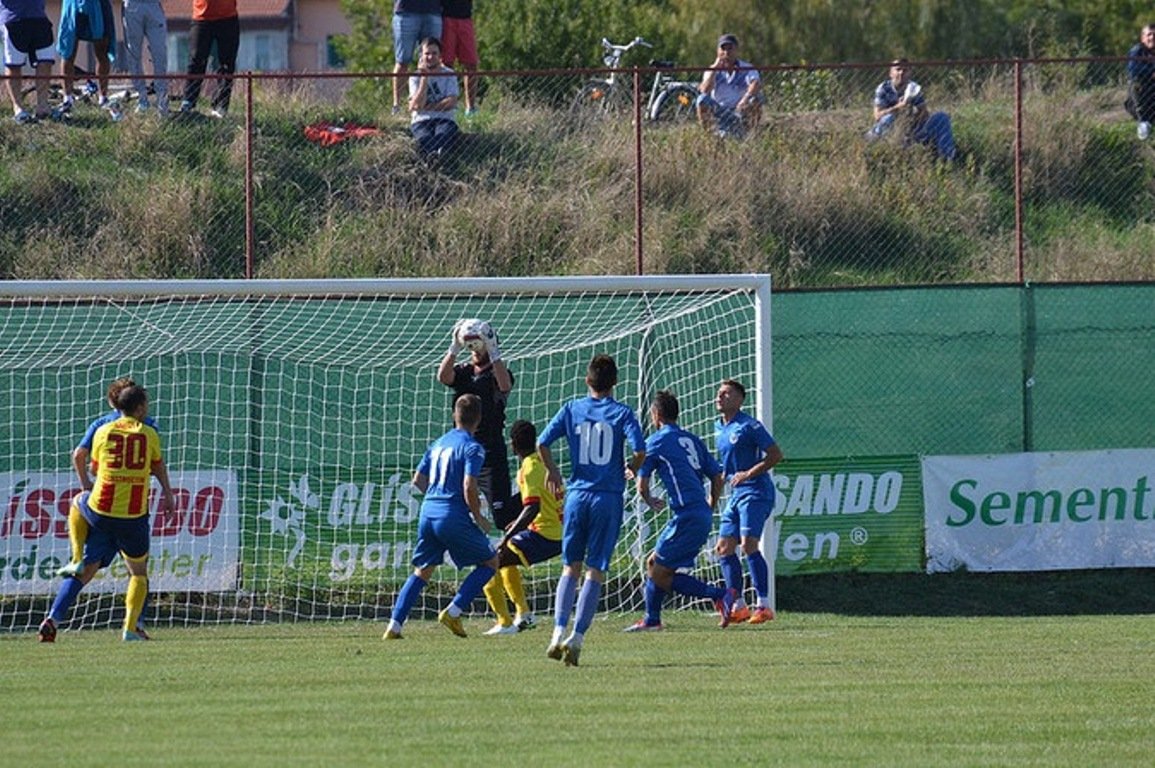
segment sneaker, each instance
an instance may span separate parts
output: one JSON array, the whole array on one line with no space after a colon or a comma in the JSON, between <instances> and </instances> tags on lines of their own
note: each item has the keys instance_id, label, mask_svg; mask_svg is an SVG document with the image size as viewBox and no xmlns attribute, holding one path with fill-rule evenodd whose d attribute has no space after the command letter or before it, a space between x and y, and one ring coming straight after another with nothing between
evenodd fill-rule
<instances>
[{"instance_id":1,"label":"sneaker","mask_svg":"<svg viewBox=\"0 0 1155 768\"><path fill-rule=\"evenodd\" d=\"M100 106L108 112L111 120L114 122L119 122L123 120L124 114L116 100L102 99Z\"/></svg>"},{"instance_id":2,"label":"sneaker","mask_svg":"<svg viewBox=\"0 0 1155 768\"><path fill-rule=\"evenodd\" d=\"M751 609L745 604L740 607L733 608L731 612L730 621L731 624L746 622L751 616Z\"/></svg>"},{"instance_id":3,"label":"sneaker","mask_svg":"<svg viewBox=\"0 0 1155 768\"><path fill-rule=\"evenodd\" d=\"M40 625L38 629L38 641L42 643L51 643L55 642L57 631L56 623L50 618L46 618Z\"/></svg>"},{"instance_id":4,"label":"sneaker","mask_svg":"<svg viewBox=\"0 0 1155 768\"><path fill-rule=\"evenodd\" d=\"M567 645L562 646L563 654L563 660L565 665L575 667L579 666L579 661L581 650L581 646L574 646Z\"/></svg>"},{"instance_id":5,"label":"sneaker","mask_svg":"<svg viewBox=\"0 0 1155 768\"><path fill-rule=\"evenodd\" d=\"M547 649L546 654L548 658L556 660L562 660L565 653L565 645L550 645Z\"/></svg>"},{"instance_id":6,"label":"sneaker","mask_svg":"<svg viewBox=\"0 0 1155 768\"><path fill-rule=\"evenodd\" d=\"M750 624L755 625L762 624L771 621L775 618L775 614L773 610L765 607L757 607L754 611L749 620Z\"/></svg>"},{"instance_id":7,"label":"sneaker","mask_svg":"<svg viewBox=\"0 0 1155 768\"><path fill-rule=\"evenodd\" d=\"M448 610L446 609L439 613L438 617L438 621L456 635L460 637L468 637L463 625L460 616L454 617L449 615Z\"/></svg>"},{"instance_id":8,"label":"sneaker","mask_svg":"<svg viewBox=\"0 0 1155 768\"><path fill-rule=\"evenodd\" d=\"M404 639L400 631L388 630L383 634L383 640L397 640Z\"/></svg>"},{"instance_id":9,"label":"sneaker","mask_svg":"<svg viewBox=\"0 0 1155 768\"><path fill-rule=\"evenodd\" d=\"M125 642L143 641L148 639L137 632L125 630L122 634L122 640Z\"/></svg>"},{"instance_id":10,"label":"sneaker","mask_svg":"<svg viewBox=\"0 0 1155 768\"><path fill-rule=\"evenodd\" d=\"M627 633L653 631L660 631L664 629L664 625L660 622L653 624L647 623L646 619L642 619L622 630Z\"/></svg>"},{"instance_id":11,"label":"sneaker","mask_svg":"<svg viewBox=\"0 0 1155 768\"><path fill-rule=\"evenodd\" d=\"M1150 134L1151 124L1145 120L1138 123L1137 132L1138 138L1141 140L1147 140Z\"/></svg>"},{"instance_id":12,"label":"sneaker","mask_svg":"<svg viewBox=\"0 0 1155 768\"><path fill-rule=\"evenodd\" d=\"M56 570L56 575L60 577L66 577L77 576L80 572L82 568L82 563L78 562L70 562Z\"/></svg>"},{"instance_id":13,"label":"sneaker","mask_svg":"<svg viewBox=\"0 0 1155 768\"><path fill-rule=\"evenodd\" d=\"M715 610L718 610L720 617L719 627L724 628L728 626L731 621L731 611L737 595L736 590L732 589L727 589L722 597L714 601Z\"/></svg>"},{"instance_id":14,"label":"sneaker","mask_svg":"<svg viewBox=\"0 0 1155 768\"><path fill-rule=\"evenodd\" d=\"M224 119L227 115L227 111L222 109L215 108L211 109L209 114L211 118L218 119Z\"/></svg>"},{"instance_id":15,"label":"sneaker","mask_svg":"<svg viewBox=\"0 0 1155 768\"><path fill-rule=\"evenodd\" d=\"M535 629L538 627L537 621L533 614L525 614L527 615L516 617L514 624L520 632Z\"/></svg>"},{"instance_id":16,"label":"sneaker","mask_svg":"<svg viewBox=\"0 0 1155 768\"><path fill-rule=\"evenodd\" d=\"M491 629L485 632L484 635L489 636L516 635L519 631L516 625L512 624L508 625L503 625L499 623L494 625Z\"/></svg>"},{"instance_id":17,"label":"sneaker","mask_svg":"<svg viewBox=\"0 0 1155 768\"><path fill-rule=\"evenodd\" d=\"M16 112L13 119L17 124L30 124L35 122L35 119L32 113L26 110L21 109L20 111Z\"/></svg>"},{"instance_id":18,"label":"sneaker","mask_svg":"<svg viewBox=\"0 0 1155 768\"><path fill-rule=\"evenodd\" d=\"M152 638L145 629L143 625L138 623L135 630L135 634L137 635L139 640L146 641L150 641Z\"/></svg>"}]
</instances>

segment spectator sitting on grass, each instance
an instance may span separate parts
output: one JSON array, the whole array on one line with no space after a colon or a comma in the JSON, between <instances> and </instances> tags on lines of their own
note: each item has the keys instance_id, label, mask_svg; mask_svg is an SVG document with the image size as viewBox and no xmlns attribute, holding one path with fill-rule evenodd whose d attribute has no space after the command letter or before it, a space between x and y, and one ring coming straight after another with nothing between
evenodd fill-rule
<instances>
[{"instance_id":1,"label":"spectator sitting on grass","mask_svg":"<svg viewBox=\"0 0 1155 768\"><path fill-rule=\"evenodd\" d=\"M897 125L904 146L913 142L932 147L939 157L952 162L957 154L950 118L945 112L930 113L920 85L911 79L911 67L906 59L897 59L890 65L889 78L876 87L873 103L874 125L867 135L868 140L876 140L891 133Z\"/></svg>"},{"instance_id":2,"label":"spectator sitting on grass","mask_svg":"<svg viewBox=\"0 0 1155 768\"><path fill-rule=\"evenodd\" d=\"M455 114L459 93L456 76L453 70L441 64L441 43L436 37L426 37L421 43L417 74L411 77L409 83L410 92L409 109L412 115L410 130L423 157L442 156L455 146L459 135Z\"/></svg>"}]
</instances>

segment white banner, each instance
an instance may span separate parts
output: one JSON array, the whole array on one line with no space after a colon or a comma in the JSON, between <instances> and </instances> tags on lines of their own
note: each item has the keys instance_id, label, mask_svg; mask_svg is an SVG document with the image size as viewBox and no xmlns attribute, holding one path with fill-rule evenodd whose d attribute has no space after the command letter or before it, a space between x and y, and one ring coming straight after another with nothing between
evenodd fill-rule
<instances>
[{"instance_id":1,"label":"white banner","mask_svg":"<svg viewBox=\"0 0 1155 768\"><path fill-rule=\"evenodd\" d=\"M1036 453L983 456L927 456L922 461L928 572L946 572L961 569L976 571L1027 571L1155 566L1155 450L1112 450L1092 452Z\"/></svg>"},{"instance_id":2,"label":"white banner","mask_svg":"<svg viewBox=\"0 0 1155 768\"><path fill-rule=\"evenodd\" d=\"M236 588L240 545L240 522L236 476L232 470L207 470L186 472L170 471L178 509L161 515L155 514L159 491L154 480L151 500L153 512L149 570L151 591L221 591ZM52 594L60 583L55 571L70 560L67 521L71 499L81 491L74 473L58 472L0 473L0 594ZM109 568L103 570L85 589L95 591L123 591L127 582L127 570L119 557Z\"/></svg>"}]
</instances>

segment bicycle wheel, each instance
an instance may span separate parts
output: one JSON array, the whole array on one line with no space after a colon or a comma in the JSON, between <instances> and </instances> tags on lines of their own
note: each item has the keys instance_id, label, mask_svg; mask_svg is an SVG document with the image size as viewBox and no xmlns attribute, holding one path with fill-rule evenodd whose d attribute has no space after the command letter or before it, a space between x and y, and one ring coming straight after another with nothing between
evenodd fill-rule
<instances>
[{"instance_id":1,"label":"bicycle wheel","mask_svg":"<svg viewBox=\"0 0 1155 768\"><path fill-rule=\"evenodd\" d=\"M667 89L659 95L651 111L650 116L651 121L671 125L684 123L696 119L696 110L695 103L699 95L697 90L687 84L681 84Z\"/></svg>"},{"instance_id":2,"label":"bicycle wheel","mask_svg":"<svg viewBox=\"0 0 1155 768\"><path fill-rule=\"evenodd\" d=\"M602 80L591 80L586 83L575 97L570 110L571 118L582 123L604 119L609 116L620 113L624 108L622 101L621 89Z\"/></svg>"}]
</instances>

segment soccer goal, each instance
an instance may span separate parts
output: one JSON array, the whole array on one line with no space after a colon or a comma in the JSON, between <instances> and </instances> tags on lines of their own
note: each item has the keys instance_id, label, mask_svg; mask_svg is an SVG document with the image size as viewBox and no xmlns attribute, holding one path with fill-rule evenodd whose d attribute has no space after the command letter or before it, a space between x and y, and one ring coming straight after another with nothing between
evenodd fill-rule
<instances>
[{"instance_id":1,"label":"soccer goal","mask_svg":"<svg viewBox=\"0 0 1155 768\"><path fill-rule=\"evenodd\" d=\"M153 515L149 622L160 624L385 617L409 571L420 501L409 479L426 445L450 427L452 393L435 379L457 318L487 318L499 332L504 355L515 378L506 420L528 419L541 428L563 402L585 394L584 373L593 353L613 354L621 371L616 395L648 426L648 401L656 389L670 388L682 403L682 423L713 444L714 395L722 378L738 378L751 390L746 407L771 426L770 279L764 275L283 281L0 282L0 448L0 627L20 630L37 626L60 583L54 572L70 559L66 522L69 501L80 489L69 456L89 422L109 409L104 396L110 380L129 374L148 389L178 499L177 511ZM666 518L642 510L630 490L626 522L602 606L609 610L641 610L643 562ZM118 561L84 590L67 627L103 626L120 620L126 572ZM549 612L561 564L555 561L526 570L526 587L537 611ZM430 616L447 601L461 575L448 564L438 570L415 614ZM698 562L699 576L719 578L714 557L705 551Z\"/></svg>"}]
</instances>

